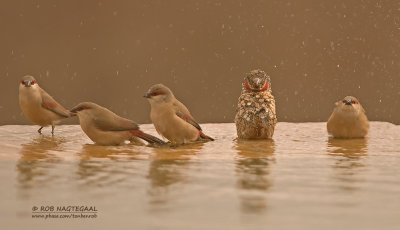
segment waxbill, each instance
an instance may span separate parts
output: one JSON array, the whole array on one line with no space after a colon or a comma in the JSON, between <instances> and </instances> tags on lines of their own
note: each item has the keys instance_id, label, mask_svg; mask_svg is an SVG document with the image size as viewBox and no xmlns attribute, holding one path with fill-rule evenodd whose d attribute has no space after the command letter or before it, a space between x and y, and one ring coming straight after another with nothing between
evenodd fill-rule
<instances>
[{"instance_id":1,"label":"waxbill","mask_svg":"<svg viewBox=\"0 0 400 230\"><path fill-rule=\"evenodd\" d=\"M186 106L176 99L171 90L163 84L158 84L151 86L145 96L148 100L151 106L151 110L150 117L158 133L174 144L182 144L190 142L214 140L214 139L204 134L200 126L192 116Z\"/></svg>"},{"instance_id":2,"label":"waxbill","mask_svg":"<svg viewBox=\"0 0 400 230\"><path fill-rule=\"evenodd\" d=\"M20 82L19 89L19 104L21 109L25 115L27 117L36 124L42 126L37 130L41 134L42 128L51 125L52 127L52 134L54 134L55 125L59 123L61 119L67 118L73 115L50 96L50 95L39 86L35 78L31 76L24 76Z\"/></svg>"},{"instance_id":3,"label":"waxbill","mask_svg":"<svg viewBox=\"0 0 400 230\"><path fill-rule=\"evenodd\" d=\"M369 129L369 122L364 110L362 106L356 98L352 96L346 96L344 99L335 103L335 107L327 123L327 130L329 134L336 138L361 138L365 137L368 133Z\"/></svg>"},{"instance_id":4,"label":"waxbill","mask_svg":"<svg viewBox=\"0 0 400 230\"><path fill-rule=\"evenodd\" d=\"M106 108L91 102L81 102L71 110L72 113L76 113L78 115L81 127L87 136L94 142L99 145L120 145L125 143L125 141L129 141L133 143L141 143L138 138L142 139L151 144L156 144L163 145L165 142L156 137L145 133L140 130L138 124L130 120L121 117Z\"/></svg>"},{"instance_id":5,"label":"waxbill","mask_svg":"<svg viewBox=\"0 0 400 230\"><path fill-rule=\"evenodd\" d=\"M240 97L238 99L237 112L235 117L235 121L238 139L271 139L274 133L274 129L277 122L274 96L272 95L270 78L263 70L253 70L246 75L242 84L242 89Z\"/></svg>"}]
</instances>

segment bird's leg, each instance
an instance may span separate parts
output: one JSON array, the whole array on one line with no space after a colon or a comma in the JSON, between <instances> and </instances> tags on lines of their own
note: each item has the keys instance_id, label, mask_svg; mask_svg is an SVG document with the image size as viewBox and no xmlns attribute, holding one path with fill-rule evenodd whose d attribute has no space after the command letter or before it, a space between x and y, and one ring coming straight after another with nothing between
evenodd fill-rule
<instances>
[{"instance_id":1,"label":"bird's leg","mask_svg":"<svg viewBox=\"0 0 400 230\"><path fill-rule=\"evenodd\" d=\"M41 134L42 134L41 129L42 131L43 127L41 127L38 129L38 133Z\"/></svg>"},{"instance_id":2,"label":"bird's leg","mask_svg":"<svg viewBox=\"0 0 400 230\"><path fill-rule=\"evenodd\" d=\"M52 131L51 132L53 136L54 134L55 125L52 125Z\"/></svg>"}]
</instances>

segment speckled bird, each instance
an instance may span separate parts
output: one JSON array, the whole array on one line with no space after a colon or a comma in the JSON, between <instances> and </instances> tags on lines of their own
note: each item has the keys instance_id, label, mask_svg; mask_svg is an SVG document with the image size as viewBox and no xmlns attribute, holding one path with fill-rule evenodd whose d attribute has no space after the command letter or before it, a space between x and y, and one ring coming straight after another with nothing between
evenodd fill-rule
<instances>
[{"instance_id":1,"label":"speckled bird","mask_svg":"<svg viewBox=\"0 0 400 230\"><path fill-rule=\"evenodd\" d=\"M275 100L272 94L270 78L263 70L254 70L247 74L242 85L242 91L238 100L237 111L235 118L237 133L239 139L271 139L273 135L275 126L277 122L275 104Z\"/></svg>"}]
</instances>

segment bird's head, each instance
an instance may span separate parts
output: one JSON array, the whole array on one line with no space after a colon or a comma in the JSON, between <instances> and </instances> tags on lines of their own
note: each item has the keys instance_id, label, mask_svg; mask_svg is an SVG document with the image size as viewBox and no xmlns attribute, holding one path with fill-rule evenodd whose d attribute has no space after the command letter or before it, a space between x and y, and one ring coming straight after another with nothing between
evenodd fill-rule
<instances>
[{"instance_id":1,"label":"bird's head","mask_svg":"<svg viewBox=\"0 0 400 230\"><path fill-rule=\"evenodd\" d=\"M252 70L250 73L246 74L243 85L243 90L246 92L254 92L271 91L271 87L270 78L264 71L260 70Z\"/></svg>"},{"instance_id":2,"label":"bird's head","mask_svg":"<svg viewBox=\"0 0 400 230\"><path fill-rule=\"evenodd\" d=\"M162 84L158 84L151 86L147 92L144 96L146 98L151 102L149 103L156 102L166 102L174 98L174 96L171 90L166 86Z\"/></svg>"},{"instance_id":3,"label":"bird's head","mask_svg":"<svg viewBox=\"0 0 400 230\"><path fill-rule=\"evenodd\" d=\"M356 98L352 96L346 96L345 98L340 101L336 103L339 108L344 111L356 111L360 110L361 106L357 98Z\"/></svg>"},{"instance_id":4,"label":"bird's head","mask_svg":"<svg viewBox=\"0 0 400 230\"><path fill-rule=\"evenodd\" d=\"M26 88L35 87L35 89L38 85L36 79L32 76L29 75L25 76L21 79L20 84L21 87L28 87Z\"/></svg>"},{"instance_id":5,"label":"bird's head","mask_svg":"<svg viewBox=\"0 0 400 230\"><path fill-rule=\"evenodd\" d=\"M90 102L81 102L70 110L71 113L75 115L79 114L84 113L90 112L98 107L99 106L94 103Z\"/></svg>"}]
</instances>

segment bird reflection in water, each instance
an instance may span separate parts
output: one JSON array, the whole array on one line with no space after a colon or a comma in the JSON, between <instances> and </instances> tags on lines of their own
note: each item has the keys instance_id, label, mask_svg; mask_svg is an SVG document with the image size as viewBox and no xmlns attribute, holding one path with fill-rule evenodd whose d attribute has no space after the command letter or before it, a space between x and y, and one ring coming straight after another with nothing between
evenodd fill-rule
<instances>
[{"instance_id":1,"label":"bird reflection in water","mask_svg":"<svg viewBox=\"0 0 400 230\"><path fill-rule=\"evenodd\" d=\"M136 167L135 161L146 159L146 150L149 147L132 145L112 146L102 146L94 144L87 144L82 146L81 150L77 155L81 157L78 163L78 169L77 173L79 182L83 185L94 186L107 186L119 184L129 181L129 176L133 174ZM129 183L125 183L127 186Z\"/></svg>"},{"instance_id":2,"label":"bird reflection in water","mask_svg":"<svg viewBox=\"0 0 400 230\"><path fill-rule=\"evenodd\" d=\"M155 210L165 209L169 200L178 199L180 196L180 191L182 191L182 187L190 176L188 172L189 171L189 167L192 163L191 159L196 156L198 152L202 149L204 143L194 143L170 148L154 148L147 177L149 179L150 185L147 193L150 195L150 200L151 208Z\"/></svg>"},{"instance_id":3,"label":"bird reflection in water","mask_svg":"<svg viewBox=\"0 0 400 230\"><path fill-rule=\"evenodd\" d=\"M344 190L351 191L357 190L359 182L362 182L363 180L360 176L363 167L365 166L363 162L364 162L367 155L367 150L368 150L366 138L346 139L329 138L327 145L327 151L330 155L334 157L335 161L332 167L336 170L335 179L339 181L340 188Z\"/></svg>"},{"instance_id":4,"label":"bird reflection in water","mask_svg":"<svg viewBox=\"0 0 400 230\"><path fill-rule=\"evenodd\" d=\"M20 158L17 163L16 166L18 173L18 177L19 187L23 196L28 194L29 189L36 187L43 188L47 183L51 183L55 180L50 174L50 170L55 167L58 162L60 162L60 158L57 156L57 152L61 152L64 150L62 144L66 142L65 138L54 136L40 135L40 136L31 140L31 142L21 145L22 147L20 151Z\"/></svg>"},{"instance_id":5,"label":"bird reflection in water","mask_svg":"<svg viewBox=\"0 0 400 230\"><path fill-rule=\"evenodd\" d=\"M241 189L240 193L241 207L243 212L248 213L256 213L264 211L267 208L266 191L273 185L269 176L270 172L270 165L275 162L274 155L275 145L273 140L237 140L235 147L237 151L236 164L237 182L237 186Z\"/></svg>"}]
</instances>

